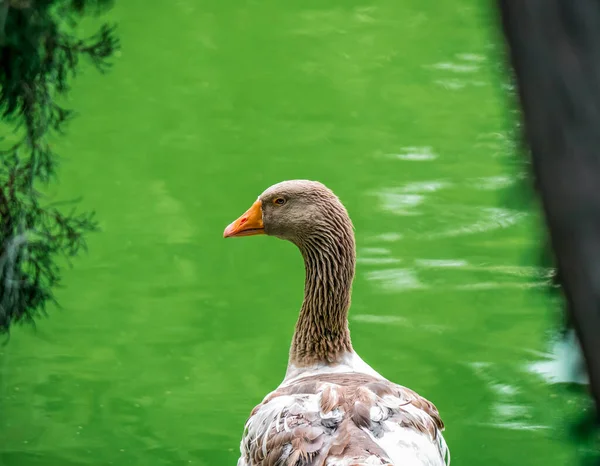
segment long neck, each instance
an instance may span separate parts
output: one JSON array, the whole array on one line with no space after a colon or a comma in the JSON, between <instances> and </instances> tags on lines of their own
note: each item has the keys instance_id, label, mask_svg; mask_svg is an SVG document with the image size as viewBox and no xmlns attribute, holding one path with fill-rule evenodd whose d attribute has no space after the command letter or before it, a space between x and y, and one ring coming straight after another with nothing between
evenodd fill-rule
<instances>
[{"instance_id":1,"label":"long neck","mask_svg":"<svg viewBox=\"0 0 600 466\"><path fill-rule=\"evenodd\" d=\"M306 272L304 298L290 349L290 364L300 368L320 363L329 364L339 363L344 354L352 351L350 335L347 316L351 297L351 288L355 270L355 241L350 220L336 223L335 228L330 228L319 234L313 234L298 244L304 259Z\"/></svg>"}]
</instances>

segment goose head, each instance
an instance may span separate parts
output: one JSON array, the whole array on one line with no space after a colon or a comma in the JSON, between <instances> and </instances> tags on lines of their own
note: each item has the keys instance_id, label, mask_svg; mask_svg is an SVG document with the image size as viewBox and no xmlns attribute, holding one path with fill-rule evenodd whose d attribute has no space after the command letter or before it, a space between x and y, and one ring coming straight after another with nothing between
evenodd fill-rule
<instances>
[{"instance_id":1,"label":"goose head","mask_svg":"<svg viewBox=\"0 0 600 466\"><path fill-rule=\"evenodd\" d=\"M353 230L346 210L335 194L320 182L305 180L289 180L274 185L265 190L245 213L225 228L223 236L226 238L257 235L269 235L290 241L300 246L307 241L323 235L334 235L342 230L344 234L348 234L348 229Z\"/></svg>"}]
</instances>

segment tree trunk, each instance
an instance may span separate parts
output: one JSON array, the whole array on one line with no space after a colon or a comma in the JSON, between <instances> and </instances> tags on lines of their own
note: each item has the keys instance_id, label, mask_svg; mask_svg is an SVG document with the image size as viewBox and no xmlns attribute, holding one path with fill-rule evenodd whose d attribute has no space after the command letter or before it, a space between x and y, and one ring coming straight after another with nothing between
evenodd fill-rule
<instances>
[{"instance_id":1,"label":"tree trunk","mask_svg":"<svg viewBox=\"0 0 600 466\"><path fill-rule=\"evenodd\" d=\"M515 74L523 115L525 135L531 151L533 172L542 203L557 266L560 272L570 318L582 346L597 414L600 408L600 0L498 0L503 28Z\"/></svg>"}]
</instances>

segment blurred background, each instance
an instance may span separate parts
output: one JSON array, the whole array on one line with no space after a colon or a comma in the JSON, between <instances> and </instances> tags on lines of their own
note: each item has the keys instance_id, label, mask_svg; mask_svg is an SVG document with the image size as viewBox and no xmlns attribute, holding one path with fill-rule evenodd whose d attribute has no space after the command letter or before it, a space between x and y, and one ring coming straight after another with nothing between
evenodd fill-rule
<instances>
[{"instance_id":1,"label":"blurred background","mask_svg":"<svg viewBox=\"0 0 600 466\"><path fill-rule=\"evenodd\" d=\"M330 1L146 2L118 2L105 18L117 23L121 48L108 75L102 76L85 64L75 82L67 103L80 114L55 144L62 157L58 182L48 189L51 201L83 196L82 208L96 211L101 231L89 236L89 252L76 258L56 296L63 308L49 307L50 318L38 321L37 327L14 327L7 344L0 348L0 464L8 466L109 465L235 465L244 422L252 408L283 379L291 336L302 297L304 273L299 252L290 244L270 238L223 241L223 228L238 216L270 185L285 179L305 178L323 181L343 200L356 227L358 262L350 319L355 349L380 373L419 392L437 405L447 425L446 437L456 465L571 465L586 448L574 442L567 419L586 406L582 387L565 382L554 359L560 306L547 292L550 270L539 266L541 219L534 204L515 202L523 169L517 158L499 28L495 11L478 1L428 2L413 0ZM82 27L93 31L98 20L89 20Z\"/></svg>"}]
</instances>

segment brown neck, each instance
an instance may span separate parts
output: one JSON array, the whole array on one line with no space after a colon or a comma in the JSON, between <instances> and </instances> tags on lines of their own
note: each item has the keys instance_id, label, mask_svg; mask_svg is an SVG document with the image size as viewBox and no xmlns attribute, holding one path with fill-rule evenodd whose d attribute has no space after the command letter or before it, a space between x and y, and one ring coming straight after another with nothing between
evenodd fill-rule
<instances>
[{"instance_id":1,"label":"brown neck","mask_svg":"<svg viewBox=\"0 0 600 466\"><path fill-rule=\"evenodd\" d=\"M347 315L350 304L351 288L355 270L355 242L351 224L348 220L337 224L335 229L329 229L321 234L314 234L301 242L297 243L303 255L306 273L304 299L296 326L290 351L290 364L300 368L319 363L330 364L339 363L344 354L352 351Z\"/></svg>"}]
</instances>

